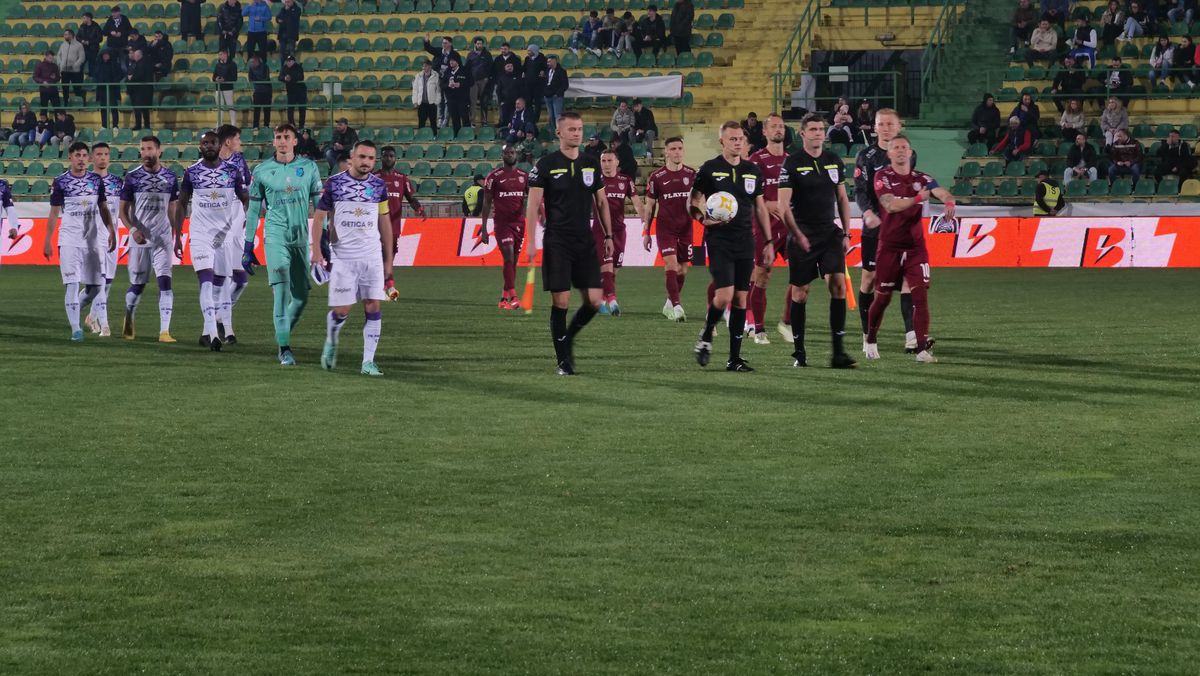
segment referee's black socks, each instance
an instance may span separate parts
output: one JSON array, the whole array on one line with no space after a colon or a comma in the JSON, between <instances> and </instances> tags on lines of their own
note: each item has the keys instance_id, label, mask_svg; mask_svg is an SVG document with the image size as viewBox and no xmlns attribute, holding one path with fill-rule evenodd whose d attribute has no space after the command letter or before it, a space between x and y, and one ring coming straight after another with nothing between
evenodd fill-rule
<instances>
[{"instance_id":1,"label":"referee's black socks","mask_svg":"<svg viewBox=\"0 0 1200 676\"><path fill-rule=\"evenodd\" d=\"M740 359L740 352L745 330L745 324L747 312L746 308L730 307L730 342L729 359L732 360Z\"/></svg>"},{"instance_id":2,"label":"referee's black socks","mask_svg":"<svg viewBox=\"0 0 1200 676\"><path fill-rule=\"evenodd\" d=\"M723 315L724 310L718 308L714 305L710 304L707 311L705 327L702 333L701 339L706 342L711 342L713 337L713 333L716 325L720 320ZM731 310L731 318L732 316L732 308Z\"/></svg>"},{"instance_id":3,"label":"referee's black socks","mask_svg":"<svg viewBox=\"0 0 1200 676\"><path fill-rule=\"evenodd\" d=\"M576 312L567 330L568 342L574 339L575 335L598 313L597 309L589 302L585 302Z\"/></svg>"},{"instance_id":4,"label":"referee's black socks","mask_svg":"<svg viewBox=\"0 0 1200 676\"><path fill-rule=\"evenodd\" d=\"M793 335L794 355L805 354L806 303L792 300L790 302L790 323Z\"/></svg>"},{"instance_id":5,"label":"referee's black socks","mask_svg":"<svg viewBox=\"0 0 1200 676\"><path fill-rule=\"evenodd\" d=\"M870 291L866 292L860 291L858 297L859 310L862 327L862 331L865 336L868 332L869 322L869 311L874 299L874 293Z\"/></svg>"},{"instance_id":6,"label":"referee's black socks","mask_svg":"<svg viewBox=\"0 0 1200 676\"><path fill-rule=\"evenodd\" d=\"M845 298L840 299L830 298L830 327L832 338L833 355L844 353L844 339L847 309L847 302ZM793 312L796 310L793 306Z\"/></svg>"},{"instance_id":7,"label":"referee's black socks","mask_svg":"<svg viewBox=\"0 0 1200 676\"><path fill-rule=\"evenodd\" d=\"M901 312L906 333L914 331L913 317L914 307L911 293L901 293L900 298L900 302Z\"/></svg>"},{"instance_id":8,"label":"referee's black socks","mask_svg":"<svg viewBox=\"0 0 1200 676\"><path fill-rule=\"evenodd\" d=\"M550 330L557 360L560 363L567 359L569 355L567 340L567 325L566 318L568 310L565 308L559 308L551 305L550 314Z\"/></svg>"}]
</instances>

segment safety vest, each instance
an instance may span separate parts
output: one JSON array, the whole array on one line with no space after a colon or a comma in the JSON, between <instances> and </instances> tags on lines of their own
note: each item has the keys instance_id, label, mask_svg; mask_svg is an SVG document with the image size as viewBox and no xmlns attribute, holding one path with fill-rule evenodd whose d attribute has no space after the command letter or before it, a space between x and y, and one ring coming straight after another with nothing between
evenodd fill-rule
<instances>
[{"instance_id":1,"label":"safety vest","mask_svg":"<svg viewBox=\"0 0 1200 676\"><path fill-rule=\"evenodd\" d=\"M473 215L477 214L482 192L482 187L472 184L465 192L463 196L465 208L467 213Z\"/></svg>"},{"instance_id":2,"label":"safety vest","mask_svg":"<svg viewBox=\"0 0 1200 676\"><path fill-rule=\"evenodd\" d=\"M1044 186L1045 194L1042 202L1052 207L1058 203L1062 192L1062 187L1048 182L1043 182L1039 185ZM1033 206L1033 215L1048 215L1049 212L1042 209L1038 204L1035 197Z\"/></svg>"}]
</instances>

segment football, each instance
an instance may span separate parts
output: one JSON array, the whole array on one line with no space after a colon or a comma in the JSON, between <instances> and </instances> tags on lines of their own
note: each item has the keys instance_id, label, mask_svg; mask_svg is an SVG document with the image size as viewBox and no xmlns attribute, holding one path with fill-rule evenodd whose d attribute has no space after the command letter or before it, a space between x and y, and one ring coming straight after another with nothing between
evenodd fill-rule
<instances>
[{"instance_id":1,"label":"football","mask_svg":"<svg viewBox=\"0 0 1200 676\"><path fill-rule=\"evenodd\" d=\"M709 197L706 202L706 215L711 219L720 222L726 222L735 217L738 211L738 203L732 194L725 192L717 192Z\"/></svg>"}]
</instances>

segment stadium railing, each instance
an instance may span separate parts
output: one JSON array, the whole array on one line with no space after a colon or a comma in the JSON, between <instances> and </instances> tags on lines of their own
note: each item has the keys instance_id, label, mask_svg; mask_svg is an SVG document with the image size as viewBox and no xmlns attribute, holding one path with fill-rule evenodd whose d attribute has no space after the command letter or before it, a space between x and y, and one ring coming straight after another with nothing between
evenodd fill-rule
<instances>
[{"instance_id":1,"label":"stadium railing","mask_svg":"<svg viewBox=\"0 0 1200 676\"><path fill-rule=\"evenodd\" d=\"M819 20L821 0L807 0L803 9L798 16L796 24L788 43L781 52L773 79L773 94L776 107L790 105L790 93L800 69L804 67L803 62L808 53L814 28Z\"/></svg>"},{"instance_id":2,"label":"stadium railing","mask_svg":"<svg viewBox=\"0 0 1200 676\"><path fill-rule=\"evenodd\" d=\"M937 69L940 65L945 53L945 45L951 40L954 29L961 17L951 0L944 0L942 8L921 58L921 101L927 97Z\"/></svg>"},{"instance_id":3,"label":"stadium railing","mask_svg":"<svg viewBox=\"0 0 1200 676\"><path fill-rule=\"evenodd\" d=\"M875 108L886 107L897 108L902 94L903 73L894 70L884 71L817 72L799 71L792 74L796 78L811 77L826 84L822 87L819 83L815 90L829 92L839 88L842 93L827 93L804 98L815 103L811 110L816 111L830 111L837 99L843 97L849 100L868 98L875 102ZM790 96L785 100L785 106L790 107ZM851 113L855 110L852 104Z\"/></svg>"}]
</instances>

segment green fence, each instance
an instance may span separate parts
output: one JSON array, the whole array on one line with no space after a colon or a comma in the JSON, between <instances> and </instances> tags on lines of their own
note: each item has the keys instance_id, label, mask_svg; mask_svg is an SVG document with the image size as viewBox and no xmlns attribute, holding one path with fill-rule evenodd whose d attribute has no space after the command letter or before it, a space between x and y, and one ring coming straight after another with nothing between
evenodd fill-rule
<instances>
[{"instance_id":1,"label":"green fence","mask_svg":"<svg viewBox=\"0 0 1200 676\"><path fill-rule=\"evenodd\" d=\"M790 107L790 95L796 79L803 67L803 60L808 53L814 26L819 20L821 0L806 0L790 39L780 54L776 71L772 76L773 84L774 107Z\"/></svg>"}]
</instances>

